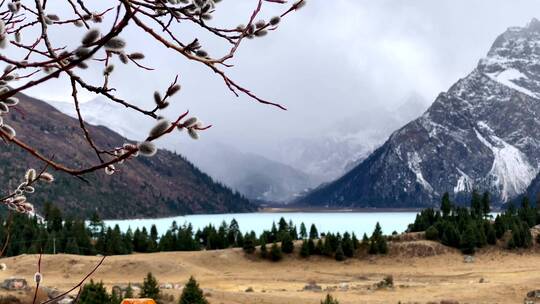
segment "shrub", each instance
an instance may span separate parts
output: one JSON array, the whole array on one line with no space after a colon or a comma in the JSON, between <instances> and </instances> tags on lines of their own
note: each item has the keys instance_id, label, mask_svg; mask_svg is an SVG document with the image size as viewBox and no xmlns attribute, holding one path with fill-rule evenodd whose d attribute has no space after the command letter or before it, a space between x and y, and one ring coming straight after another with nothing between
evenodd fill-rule
<instances>
[{"instance_id":1,"label":"shrub","mask_svg":"<svg viewBox=\"0 0 540 304\"><path fill-rule=\"evenodd\" d=\"M425 232L426 239L435 241L439 239L439 232L435 226L430 226Z\"/></svg>"}]
</instances>

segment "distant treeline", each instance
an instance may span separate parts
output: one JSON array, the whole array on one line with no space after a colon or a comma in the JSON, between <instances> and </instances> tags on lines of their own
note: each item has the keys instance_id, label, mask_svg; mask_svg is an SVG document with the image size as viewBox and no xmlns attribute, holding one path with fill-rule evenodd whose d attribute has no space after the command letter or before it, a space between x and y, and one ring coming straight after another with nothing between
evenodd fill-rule
<instances>
[{"instance_id":1,"label":"distant treeline","mask_svg":"<svg viewBox=\"0 0 540 304\"><path fill-rule=\"evenodd\" d=\"M523 198L518 209L514 203L509 203L505 211L494 218L490 215L491 207L490 194L486 192L481 194L473 190L469 208L458 206L451 202L449 194L445 193L441 199L440 211L432 208L423 210L416 218L415 222L408 227L410 232L426 231L426 239L439 241L445 245L461 249L464 254L473 254L477 248L481 248L487 245L504 244L508 249L521 248L528 248L532 246L534 241L530 231L531 227L540 224L540 208L531 206L528 197Z\"/></svg>"},{"instance_id":2,"label":"distant treeline","mask_svg":"<svg viewBox=\"0 0 540 304\"><path fill-rule=\"evenodd\" d=\"M190 224L178 225L175 221L165 234L159 236L155 224L149 231L145 228L122 232L118 225L108 228L96 213L92 216L87 226L84 220L64 218L60 209L51 204L46 204L43 222L37 218L14 213L0 218L0 248L4 248L3 243L8 241L4 256L13 256L25 253L63 253L87 255L117 255L166 251L190 251L241 248L248 254L258 253L261 257L279 262L283 255L294 253L295 241L302 241L297 251L300 256L305 257L316 255L332 257L339 261L354 256L360 251L371 254L385 254L389 251L387 243L388 237L383 235L381 226L377 223L371 236L364 234L360 241L354 233L320 233L313 223L308 230L303 222L298 228L292 221L287 222L283 217L258 236L254 231L242 233L238 222L234 219L229 223L224 222L218 227L211 225L195 231ZM528 197L523 198L519 208L509 203L507 210L493 218L490 214L491 207L490 196L487 192L482 195L476 191L472 193L470 207L461 207L451 202L449 194L443 194L440 209L426 209L418 214L414 223L409 225L408 232L425 231L427 239L438 241L445 245L461 249L465 254L472 254L479 248L489 245L502 244L510 249L531 247L534 241L529 229L540 223L540 210L529 203Z\"/></svg>"},{"instance_id":3,"label":"distant treeline","mask_svg":"<svg viewBox=\"0 0 540 304\"><path fill-rule=\"evenodd\" d=\"M242 234L238 222L234 219L229 223L224 222L218 227L211 225L195 231L190 223L178 226L176 222L160 237L154 224L149 231L145 228L122 232L118 225L108 228L96 213L92 216L87 226L84 220L65 218L60 209L52 204L46 204L43 222L37 218L14 213L0 219L0 242L8 241L4 256L15 256L25 253L30 254L42 252L46 254L61 253L88 255L117 255L130 254L134 252L145 253L164 251L187 251L210 250L230 248L242 248L249 253L255 252L256 246L261 246L263 256L278 260L277 256L283 253L291 253L294 249L294 240L305 240L300 253L304 256L319 254L329 256L336 256L338 260L352 255L351 250L357 249L360 244L355 234L346 233L342 236L338 234L326 233L319 234L316 225L311 225L309 232L303 222L298 228L292 221L288 222L282 218L258 236L254 231ZM387 251L386 244L378 245L383 238L381 229L378 224L373 237L376 249L370 250L374 253ZM271 244L271 250L266 250L266 244ZM364 242L370 239L364 234Z\"/></svg>"}]
</instances>

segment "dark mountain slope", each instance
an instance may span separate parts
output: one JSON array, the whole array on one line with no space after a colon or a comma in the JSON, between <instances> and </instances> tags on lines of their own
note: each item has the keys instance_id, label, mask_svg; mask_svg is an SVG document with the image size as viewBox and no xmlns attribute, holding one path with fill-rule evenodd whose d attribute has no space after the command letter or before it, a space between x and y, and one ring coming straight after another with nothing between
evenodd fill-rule
<instances>
[{"instance_id":1,"label":"dark mountain slope","mask_svg":"<svg viewBox=\"0 0 540 304\"><path fill-rule=\"evenodd\" d=\"M62 207L68 214L85 216L97 209L105 218L157 217L193 213L245 212L256 210L255 206L242 196L215 182L207 175L201 172L184 158L171 152L160 150L157 155L151 158L139 157L122 165L119 171L112 176L107 176L101 171L83 176L91 183L86 183L60 172L53 172L57 180L52 185L40 188L31 198L39 210L45 201L50 201ZM21 101L19 111L12 111L3 118L16 129L18 138L36 147L45 155L53 156L56 161L81 167L96 161L96 156L85 140L77 120L61 113L45 102L26 96L20 96ZM29 163L39 169L44 165L31 158L25 151L13 145L2 144L0 148L0 183L16 185ZM98 146L112 148L127 141L116 133L104 127L89 126L89 130Z\"/></svg>"}]
</instances>

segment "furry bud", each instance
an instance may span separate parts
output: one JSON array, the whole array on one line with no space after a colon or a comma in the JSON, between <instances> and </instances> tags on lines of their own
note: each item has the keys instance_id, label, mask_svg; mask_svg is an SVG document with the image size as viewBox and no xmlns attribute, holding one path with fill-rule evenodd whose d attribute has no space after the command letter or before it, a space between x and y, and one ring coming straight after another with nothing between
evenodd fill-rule
<instances>
[{"instance_id":1,"label":"furry bud","mask_svg":"<svg viewBox=\"0 0 540 304\"><path fill-rule=\"evenodd\" d=\"M150 130L149 137L157 137L161 135L171 127L171 122L166 119L160 119L154 127Z\"/></svg>"},{"instance_id":2,"label":"furry bud","mask_svg":"<svg viewBox=\"0 0 540 304\"><path fill-rule=\"evenodd\" d=\"M175 84L177 85L174 85L168 89L167 94L167 95L172 96L177 93L177 92L181 90L181 86L179 84Z\"/></svg>"},{"instance_id":3,"label":"furry bud","mask_svg":"<svg viewBox=\"0 0 540 304\"><path fill-rule=\"evenodd\" d=\"M199 134L198 136L197 130L193 129L194 128L189 128L188 131L189 136L193 139L195 140L199 139Z\"/></svg>"},{"instance_id":4,"label":"furry bud","mask_svg":"<svg viewBox=\"0 0 540 304\"><path fill-rule=\"evenodd\" d=\"M15 97L10 97L5 100L2 102L8 106L14 106L18 104L19 103L19 99Z\"/></svg>"},{"instance_id":5,"label":"furry bud","mask_svg":"<svg viewBox=\"0 0 540 304\"><path fill-rule=\"evenodd\" d=\"M31 182L35 180L37 175L35 169L28 169L25 175L25 178L27 182Z\"/></svg>"},{"instance_id":6,"label":"furry bud","mask_svg":"<svg viewBox=\"0 0 540 304\"><path fill-rule=\"evenodd\" d=\"M138 146L139 151L142 156L146 156L148 157L153 156L157 153L157 149L153 143L146 141L145 142L139 143Z\"/></svg>"},{"instance_id":7,"label":"furry bud","mask_svg":"<svg viewBox=\"0 0 540 304\"><path fill-rule=\"evenodd\" d=\"M10 126L5 124L1 126L0 129L7 138L11 140L16 136L16 131Z\"/></svg>"},{"instance_id":8,"label":"furry bud","mask_svg":"<svg viewBox=\"0 0 540 304\"><path fill-rule=\"evenodd\" d=\"M105 171L106 175L110 175L109 176L114 174L115 172L115 166L111 164L106 167L105 166Z\"/></svg>"},{"instance_id":9,"label":"furry bud","mask_svg":"<svg viewBox=\"0 0 540 304\"><path fill-rule=\"evenodd\" d=\"M40 179L48 183L52 183L54 180L54 176L52 174L45 172L44 172L40 175Z\"/></svg>"},{"instance_id":10,"label":"furry bud","mask_svg":"<svg viewBox=\"0 0 540 304\"><path fill-rule=\"evenodd\" d=\"M0 102L0 113L7 113L9 112L9 108L6 103L2 102Z\"/></svg>"},{"instance_id":11,"label":"furry bud","mask_svg":"<svg viewBox=\"0 0 540 304\"><path fill-rule=\"evenodd\" d=\"M269 22L272 26L274 26L280 23L281 19L279 16L274 16L276 17L271 18Z\"/></svg>"},{"instance_id":12,"label":"furry bud","mask_svg":"<svg viewBox=\"0 0 540 304\"><path fill-rule=\"evenodd\" d=\"M108 41L104 45L106 49L110 50L114 50L118 51L123 49L126 45L126 42L122 39L118 37L113 37L115 38L112 38Z\"/></svg>"},{"instance_id":13,"label":"furry bud","mask_svg":"<svg viewBox=\"0 0 540 304\"><path fill-rule=\"evenodd\" d=\"M191 117L184 121L184 127L189 128L194 126L197 122L197 118L195 117Z\"/></svg>"},{"instance_id":14,"label":"furry bud","mask_svg":"<svg viewBox=\"0 0 540 304\"><path fill-rule=\"evenodd\" d=\"M90 29L85 35L82 40L82 44L85 46L88 46L94 43L98 39L100 35L100 31L97 29Z\"/></svg>"},{"instance_id":15,"label":"furry bud","mask_svg":"<svg viewBox=\"0 0 540 304\"><path fill-rule=\"evenodd\" d=\"M43 275L41 273L37 272L34 275L34 282L37 284L41 283L43 280Z\"/></svg>"}]
</instances>

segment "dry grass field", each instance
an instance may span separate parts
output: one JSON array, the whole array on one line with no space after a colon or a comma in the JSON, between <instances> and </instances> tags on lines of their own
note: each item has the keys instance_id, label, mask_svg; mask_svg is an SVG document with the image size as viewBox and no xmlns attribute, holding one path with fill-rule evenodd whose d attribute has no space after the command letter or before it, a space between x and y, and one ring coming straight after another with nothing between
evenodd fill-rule
<instances>
[{"instance_id":1,"label":"dry grass field","mask_svg":"<svg viewBox=\"0 0 540 304\"><path fill-rule=\"evenodd\" d=\"M191 274L197 278L212 304L309 304L318 304L325 295L327 288L342 303L438 303L445 300L452 300L461 303L522 303L527 291L540 288L540 252L535 250L521 253L513 253L493 248L477 254L473 263L465 263L463 257L459 252L429 241L412 241L394 244L389 255L382 257L360 257L341 262L319 257L312 257L306 260L298 258L296 254L286 257L283 261L276 263L245 256L241 249L232 249L217 251L140 254L108 257L103 265L93 276L93 280L101 280L109 288L116 284L139 283L150 270L161 283L184 284ZM65 289L85 275L100 258L67 255L43 256L42 268L44 275L44 285ZM9 269L0 273L0 280L13 276L27 278L30 282L35 271L38 256L27 255L1 259ZM388 275L393 275L395 287L378 289L373 286ZM303 287L312 280L323 288L323 292L303 291ZM180 291L172 289L163 291L178 297ZM250 286L254 292L245 292Z\"/></svg>"}]
</instances>

